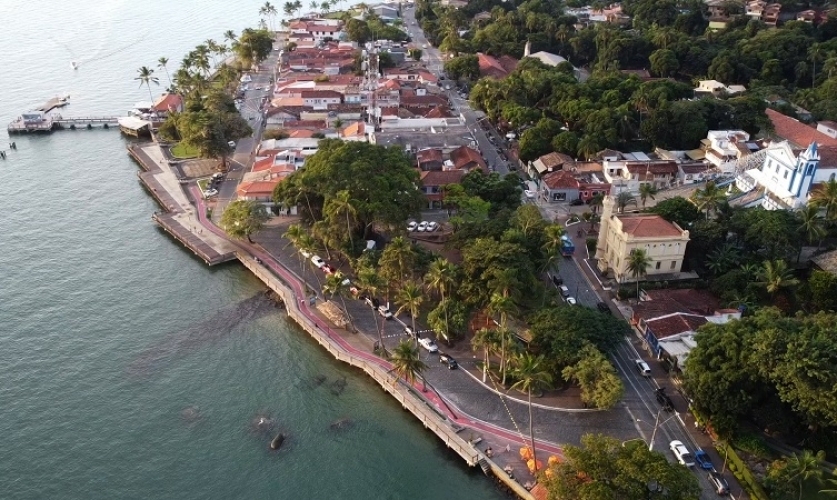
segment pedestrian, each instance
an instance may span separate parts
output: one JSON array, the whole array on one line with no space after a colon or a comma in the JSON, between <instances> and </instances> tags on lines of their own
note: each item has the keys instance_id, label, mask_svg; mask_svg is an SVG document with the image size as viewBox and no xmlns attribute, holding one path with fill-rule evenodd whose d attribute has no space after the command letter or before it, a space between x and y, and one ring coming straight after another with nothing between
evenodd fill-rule
<instances>
[{"instance_id":1,"label":"pedestrian","mask_svg":"<svg viewBox=\"0 0 837 500\"><path fill-rule=\"evenodd\" d=\"M510 444L507 444L505 450L507 453L511 452L511 449Z\"/></svg>"}]
</instances>

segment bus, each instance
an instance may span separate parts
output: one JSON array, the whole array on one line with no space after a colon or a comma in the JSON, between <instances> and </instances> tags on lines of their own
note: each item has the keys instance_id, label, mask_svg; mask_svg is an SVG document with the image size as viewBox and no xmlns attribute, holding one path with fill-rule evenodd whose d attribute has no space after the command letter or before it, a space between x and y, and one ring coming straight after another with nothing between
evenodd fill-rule
<instances>
[{"instance_id":1,"label":"bus","mask_svg":"<svg viewBox=\"0 0 837 500\"><path fill-rule=\"evenodd\" d=\"M566 257L570 257L574 254L575 248L574 244L569 236L565 234L561 238L561 252L562 256Z\"/></svg>"}]
</instances>

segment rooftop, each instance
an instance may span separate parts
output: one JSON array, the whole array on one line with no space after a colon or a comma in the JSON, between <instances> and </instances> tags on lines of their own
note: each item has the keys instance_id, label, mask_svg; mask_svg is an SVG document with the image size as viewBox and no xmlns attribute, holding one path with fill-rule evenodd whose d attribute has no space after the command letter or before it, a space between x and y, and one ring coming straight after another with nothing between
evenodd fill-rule
<instances>
[{"instance_id":1,"label":"rooftop","mask_svg":"<svg viewBox=\"0 0 837 500\"><path fill-rule=\"evenodd\" d=\"M450 184L458 184L467 173L465 170L454 169L456 170L424 171L422 171L420 175L421 182L425 186L442 186Z\"/></svg>"},{"instance_id":2,"label":"rooftop","mask_svg":"<svg viewBox=\"0 0 837 500\"><path fill-rule=\"evenodd\" d=\"M657 339L660 339L683 333L696 331L701 326L709 322L704 316L688 313L674 313L669 315L645 320L646 325L651 329Z\"/></svg>"},{"instance_id":3,"label":"rooftop","mask_svg":"<svg viewBox=\"0 0 837 500\"><path fill-rule=\"evenodd\" d=\"M682 235L682 230L675 224L666 220L658 215L617 215L618 219L622 222L622 230L626 233L634 237L641 238L668 237L676 237Z\"/></svg>"},{"instance_id":4,"label":"rooftop","mask_svg":"<svg viewBox=\"0 0 837 500\"><path fill-rule=\"evenodd\" d=\"M812 142L816 142L820 146L832 146L837 147L837 139L832 138L812 127L772 109L768 108L765 112L773 125L774 131L773 135L782 139L787 140L797 147L802 148L807 148Z\"/></svg>"}]
</instances>

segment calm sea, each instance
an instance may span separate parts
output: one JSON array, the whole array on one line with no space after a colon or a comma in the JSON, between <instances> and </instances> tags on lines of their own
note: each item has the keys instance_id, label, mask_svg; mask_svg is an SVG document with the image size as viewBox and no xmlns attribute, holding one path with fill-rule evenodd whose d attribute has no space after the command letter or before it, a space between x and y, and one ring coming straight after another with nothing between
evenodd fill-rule
<instances>
[{"instance_id":1,"label":"calm sea","mask_svg":"<svg viewBox=\"0 0 837 500\"><path fill-rule=\"evenodd\" d=\"M0 459L0 499L290 498L427 499L451 497L481 499L502 498L485 476L468 469L369 380L335 362L260 295L264 287L237 265L209 269L157 229L149 218L156 207L137 182L136 167L125 154L126 141L115 130L64 131L42 137L14 136L18 149L0 161ZM161 56L169 57L171 72L186 52L209 37L221 41L223 31L256 25L260 3L253 0L118 1L3 0L0 4L2 75L0 82L0 122L4 126L17 115L58 94L70 94L72 104L60 112L65 115L122 114L149 95L133 80L140 65L154 67ZM270 435L280 430L291 436L278 454L267 451ZM262 416L274 427L269 432L253 428ZM168 81L164 71L156 69L163 88ZM9 150L3 128L0 149ZM81 63L74 72L70 61Z\"/></svg>"}]
</instances>

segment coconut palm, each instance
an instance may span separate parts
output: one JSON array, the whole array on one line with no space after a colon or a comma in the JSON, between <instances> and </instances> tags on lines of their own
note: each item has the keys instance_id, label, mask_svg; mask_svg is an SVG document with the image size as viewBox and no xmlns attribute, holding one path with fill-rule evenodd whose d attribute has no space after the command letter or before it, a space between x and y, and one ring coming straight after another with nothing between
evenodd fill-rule
<instances>
[{"instance_id":1,"label":"coconut palm","mask_svg":"<svg viewBox=\"0 0 837 500\"><path fill-rule=\"evenodd\" d=\"M298 15L302 8L302 2L299 0L295 0L293 6L294 4L295 11L296 11Z\"/></svg>"},{"instance_id":2,"label":"coconut palm","mask_svg":"<svg viewBox=\"0 0 837 500\"><path fill-rule=\"evenodd\" d=\"M379 263L380 271L383 277L388 280L390 286L395 285L400 285L412 270L415 257L415 253L409 241L402 236L397 236L391 241L383 251Z\"/></svg>"},{"instance_id":3,"label":"coconut palm","mask_svg":"<svg viewBox=\"0 0 837 500\"><path fill-rule=\"evenodd\" d=\"M513 337L507 334L508 330L506 326L508 315L514 313L517 309L514 303L510 297L499 293L493 293L486 310L492 315L497 314L499 317L500 328L498 332L501 342L501 353L500 367L502 375L502 383L505 384L507 367L507 356L510 344L509 340L513 341Z\"/></svg>"},{"instance_id":4,"label":"coconut palm","mask_svg":"<svg viewBox=\"0 0 837 500\"><path fill-rule=\"evenodd\" d=\"M490 353L495 350L500 343L499 338L495 329L483 328L475 333L471 341L472 349L483 351L483 377L482 381L486 382L487 378L487 374L490 369Z\"/></svg>"},{"instance_id":5,"label":"coconut palm","mask_svg":"<svg viewBox=\"0 0 837 500\"><path fill-rule=\"evenodd\" d=\"M511 387L526 392L528 397L529 421L529 431L532 450L532 458L537 469L536 449L533 428L532 399L532 393L542 391L549 387L552 382L552 377L546 366L546 362L543 356L535 356L527 352L525 352L514 358L513 363L514 366L513 371L517 380Z\"/></svg>"},{"instance_id":6,"label":"coconut palm","mask_svg":"<svg viewBox=\"0 0 837 500\"><path fill-rule=\"evenodd\" d=\"M355 279L355 284L360 291L372 300L385 285L382 279L375 269L371 267L361 267ZM379 338L381 348L385 350L383 339L383 325L378 325L378 314L375 309L371 309L376 328Z\"/></svg>"},{"instance_id":7,"label":"coconut palm","mask_svg":"<svg viewBox=\"0 0 837 500\"><path fill-rule=\"evenodd\" d=\"M320 7L322 11L323 15L324 14L328 13L331 7L331 3L327 0L320 2Z\"/></svg>"},{"instance_id":8,"label":"coconut palm","mask_svg":"<svg viewBox=\"0 0 837 500\"><path fill-rule=\"evenodd\" d=\"M815 454L809 450L804 450L800 455L796 453L787 459L786 466L789 476L798 483L799 489L799 499L802 500L803 496L803 486L806 481L813 479L818 482L823 477L823 472L819 462L825 459L825 455L824 451L820 451Z\"/></svg>"},{"instance_id":9,"label":"coconut palm","mask_svg":"<svg viewBox=\"0 0 837 500\"><path fill-rule=\"evenodd\" d=\"M265 2L265 3L259 10L259 15L263 17L268 18L271 22L271 30L273 30L273 19L277 12L275 7L269 2Z\"/></svg>"},{"instance_id":10,"label":"coconut palm","mask_svg":"<svg viewBox=\"0 0 837 500\"><path fill-rule=\"evenodd\" d=\"M455 283L457 268L447 260L443 258L437 258L430 266L427 273L424 278L425 286L430 290L434 290L439 292L441 299L441 303L445 302L447 296L447 292L452 288ZM448 308L445 306L445 331L442 336L449 341L448 332L449 327L448 322Z\"/></svg>"},{"instance_id":11,"label":"coconut palm","mask_svg":"<svg viewBox=\"0 0 837 500\"><path fill-rule=\"evenodd\" d=\"M423 302L424 298L421 288L417 283L410 281L400 288L396 294L395 301L399 306L395 313L396 316L402 312L407 311L410 313L412 327L417 345L418 341L418 337L416 327L416 317L419 311L419 308Z\"/></svg>"},{"instance_id":12,"label":"coconut palm","mask_svg":"<svg viewBox=\"0 0 837 500\"><path fill-rule=\"evenodd\" d=\"M695 191L690 199L696 205L699 210L706 210L706 218L708 219L711 211L717 211L718 209L726 199L726 194L712 181L708 181L704 189Z\"/></svg>"},{"instance_id":13,"label":"coconut palm","mask_svg":"<svg viewBox=\"0 0 837 500\"><path fill-rule=\"evenodd\" d=\"M636 198L629 192L623 191L617 194L615 201L619 213L624 212L624 209L629 205L637 206Z\"/></svg>"},{"instance_id":14,"label":"coconut palm","mask_svg":"<svg viewBox=\"0 0 837 500\"><path fill-rule=\"evenodd\" d=\"M603 205L604 195L602 194L597 194L592 197L589 203L591 210L594 214L597 214L599 209Z\"/></svg>"},{"instance_id":15,"label":"coconut palm","mask_svg":"<svg viewBox=\"0 0 837 500\"><path fill-rule=\"evenodd\" d=\"M550 224L544 229L543 234L544 243L543 247L550 263L554 259L548 258L560 254L563 242L562 237L567 233L564 227L558 224Z\"/></svg>"},{"instance_id":16,"label":"coconut palm","mask_svg":"<svg viewBox=\"0 0 837 500\"><path fill-rule=\"evenodd\" d=\"M231 43L231 44L235 42L237 40L237 36L235 32L232 30L226 30L223 35L225 40Z\"/></svg>"},{"instance_id":17,"label":"coconut palm","mask_svg":"<svg viewBox=\"0 0 837 500\"><path fill-rule=\"evenodd\" d=\"M777 260L773 261L764 261L762 269L757 284L764 286L767 292L772 296L783 289L792 287L797 285L801 282L793 276L792 271L788 268L787 263L783 260Z\"/></svg>"},{"instance_id":18,"label":"coconut palm","mask_svg":"<svg viewBox=\"0 0 837 500\"><path fill-rule=\"evenodd\" d=\"M391 360L393 365L393 369L398 376L403 378L412 386L415 382L416 377L421 377L423 385L423 390L426 391L426 383L422 373L428 367L420 358L418 348L408 341L401 341L393 352Z\"/></svg>"},{"instance_id":19,"label":"coconut palm","mask_svg":"<svg viewBox=\"0 0 837 500\"><path fill-rule=\"evenodd\" d=\"M319 8L319 2L316 0L311 0L309 7L313 13L315 11Z\"/></svg>"},{"instance_id":20,"label":"coconut palm","mask_svg":"<svg viewBox=\"0 0 837 500\"><path fill-rule=\"evenodd\" d=\"M343 310L349 322L351 331L356 331L353 321L353 319L348 310L345 300L346 295L349 293L347 279L341 272L336 272L327 276L325 282L322 287L323 294L329 294L332 301L336 295L339 298L343 306Z\"/></svg>"},{"instance_id":21,"label":"coconut palm","mask_svg":"<svg viewBox=\"0 0 837 500\"><path fill-rule=\"evenodd\" d=\"M286 16L292 16L296 8L294 3L289 1L288 1L283 4L283 12L284 12Z\"/></svg>"},{"instance_id":22,"label":"coconut palm","mask_svg":"<svg viewBox=\"0 0 837 500\"><path fill-rule=\"evenodd\" d=\"M156 85L159 85L159 79L154 76L154 70L149 68L145 66L143 66L137 70L139 75L133 79L140 81L140 87L144 84L148 88L150 100L153 104L154 99L150 89L150 84L153 83Z\"/></svg>"},{"instance_id":23,"label":"coconut palm","mask_svg":"<svg viewBox=\"0 0 837 500\"><path fill-rule=\"evenodd\" d=\"M637 302L639 302L639 290L640 280L647 275L647 269L654 260L648 255L646 250L641 248L636 248L631 251L627 261L627 269L632 275L636 281L637 291Z\"/></svg>"},{"instance_id":24,"label":"coconut palm","mask_svg":"<svg viewBox=\"0 0 837 500\"><path fill-rule=\"evenodd\" d=\"M353 236L352 238L353 227L356 223L357 210L355 206L356 201L351 198L351 193L347 190L341 190L327 200L323 208L323 214L330 222L335 223L338 218L342 218L345 214L346 228L346 233L350 244L350 248L354 250Z\"/></svg>"},{"instance_id":25,"label":"coconut palm","mask_svg":"<svg viewBox=\"0 0 837 500\"><path fill-rule=\"evenodd\" d=\"M837 180L833 179L823 183L815 190L811 194L809 203L818 208L825 209L825 216L828 221L833 221L837 215Z\"/></svg>"},{"instance_id":26,"label":"coconut palm","mask_svg":"<svg viewBox=\"0 0 837 500\"><path fill-rule=\"evenodd\" d=\"M823 226L823 219L820 215L817 207L808 204L798 212L800 224L798 230L810 246L814 241L818 241L818 249L822 239L826 234L826 230ZM797 260L798 263L802 253L802 245L800 245L800 249Z\"/></svg>"},{"instance_id":27,"label":"coconut palm","mask_svg":"<svg viewBox=\"0 0 837 500\"><path fill-rule=\"evenodd\" d=\"M166 73L170 88L172 86L172 82L171 78L167 69L167 64L169 61L169 59L165 57L160 57L157 62L158 62L158 67L164 69L165 73Z\"/></svg>"},{"instance_id":28,"label":"coconut palm","mask_svg":"<svg viewBox=\"0 0 837 500\"><path fill-rule=\"evenodd\" d=\"M740 253L737 247L729 243L725 243L708 254L707 267L712 271L715 276L721 275L738 266L740 259Z\"/></svg>"},{"instance_id":29,"label":"coconut palm","mask_svg":"<svg viewBox=\"0 0 837 500\"><path fill-rule=\"evenodd\" d=\"M657 194L657 189L653 184L649 183L641 183L639 189L639 194L643 209L645 209L647 199L649 198L655 201L655 194Z\"/></svg>"}]
</instances>

